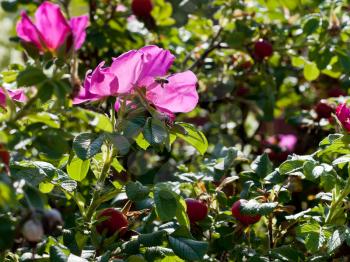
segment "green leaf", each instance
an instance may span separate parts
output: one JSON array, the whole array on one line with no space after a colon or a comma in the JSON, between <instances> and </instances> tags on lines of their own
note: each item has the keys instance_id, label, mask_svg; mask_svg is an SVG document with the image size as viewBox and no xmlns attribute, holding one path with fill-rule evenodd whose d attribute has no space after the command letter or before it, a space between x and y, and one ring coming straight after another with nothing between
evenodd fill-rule
<instances>
[{"instance_id":1,"label":"green leaf","mask_svg":"<svg viewBox=\"0 0 350 262\"><path fill-rule=\"evenodd\" d=\"M146 249L145 253L145 257L147 260L148 261L154 261L158 258L168 257L175 258L175 257L179 260L173 259L175 260L169 260L172 262L180 260L181 261L178 257L175 256L173 250L171 249L159 246L155 246L157 247L150 247Z\"/></svg>"},{"instance_id":2,"label":"green leaf","mask_svg":"<svg viewBox=\"0 0 350 262\"><path fill-rule=\"evenodd\" d=\"M328 253L333 253L337 248L341 246L341 245L344 241L345 240L344 237L342 230L338 229L336 229L333 233L328 243Z\"/></svg>"},{"instance_id":3,"label":"green leaf","mask_svg":"<svg viewBox=\"0 0 350 262\"><path fill-rule=\"evenodd\" d=\"M148 118L144 127L144 131L143 133L146 140L152 145L158 145L166 141L168 134L166 129L164 125L160 120L153 118Z\"/></svg>"},{"instance_id":4,"label":"green leaf","mask_svg":"<svg viewBox=\"0 0 350 262\"><path fill-rule=\"evenodd\" d=\"M145 234L140 235L138 238L139 243L147 247L156 246L160 246L162 245L165 238L166 232L167 231L161 230L160 231L156 231L151 233Z\"/></svg>"},{"instance_id":5,"label":"green leaf","mask_svg":"<svg viewBox=\"0 0 350 262\"><path fill-rule=\"evenodd\" d=\"M134 139L138 146L144 150L146 150L150 145L144 137L143 133L139 133Z\"/></svg>"},{"instance_id":6,"label":"green leaf","mask_svg":"<svg viewBox=\"0 0 350 262\"><path fill-rule=\"evenodd\" d=\"M274 258L278 259L282 261L304 261L305 259L303 253L296 249L295 247L291 246L282 246L272 250L271 252Z\"/></svg>"},{"instance_id":7,"label":"green leaf","mask_svg":"<svg viewBox=\"0 0 350 262\"><path fill-rule=\"evenodd\" d=\"M301 170L305 161L303 160L287 160L281 164L279 168L279 171L281 175L285 175L291 173Z\"/></svg>"},{"instance_id":8,"label":"green leaf","mask_svg":"<svg viewBox=\"0 0 350 262\"><path fill-rule=\"evenodd\" d=\"M66 262L68 261L68 257L58 246L52 245L50 248L50 262Z\"/></svg>"},{"instance_id":9,"label":"green leaf","mask_svg":"<svg viewBox=\"0 0 350 262\"><path fill-rule=\"evenodd\" d=\"M136 181L137 182L129 182L126 186L126 193L129 199L133 201L138 201L142 200L146 198L150 192L148 188L148 187L142 185L140 182Z\"/></svg>"},{"instance_id":10,"label":"green leaf","mask_svg":"<svg viewBox=\"0 0 350 262\"><path fill-rule=\"evenodd\" d=\"M112 132L113 130L113 126L110 120L106 115L92 111L80 108L74 108L72 112L73 115L82 120L91 126L95 127L101 130L108 132Z\"/></svg>"},{"instance_id":11,"label":"green leaf","mask_svg":"<svg viewBox=\"0 0 350 262\"><path fill-rule=\"evenodd\" d=\"M313 33L319 28L320 22L320 18L317 16L314 15L310 16L308 20L304 23L303 28L303 32L304 30L305 35L309 35Z\"/></svg>"},{"instance_id":12,"label":"green leaf","mask_svg":"<svg viewBox=\"0 0 350 262\"><path fill-rule=\"evenodd\" d=\"M253 199L245 203L242 203L240 209L240 210L242 214L251 215L267 215L273 212L273 210L277 207L278 203L277 202L265 203L260 203L257 201Z\"/></svg>"},{"instance_id":13,"label":"green leaf","mask_svg":"<svg viewBox=\"0 0 350 262\"><path fill-rule=\"evenodd\" d=\"M346 155L340 157L336 159L332 162L332 165L338 165L350 162L350 154Z\"/></svg>"},{"instance_id":14,"label":"green leaf","mask_svg":"<svg viewBox=\"0 0 350 262\"><path fill-rule=\"evenodd\" d=\"M121 155L125 155L129 152L130 146L130 144L127 138L121 135L115 134L110 134L109 133L108 138L113 144L117 149L119 154Z\"/></svg>"},{"instance_id":15,"label":"green leaf","mask_svg":"<svg viewBox=\"0 0 350 262\"><path fill-rule=\"evenodd\" d=\"M265 177L273 171L273 166L266 153L262 154L264 155L259 156L255 159L251 165L251 167L260 178L264 178Z\"/></svg>"},{"instance_id":16,"label":"green leaf","mask_svg":"<svg viewBox=\"0 0 350 262\"><path fill-rule=\"evenodd\" d=\"M41 112L34 114L30 114L25 117L32 123L43 123L47 125L48 126L55 128L59 128L60 126L60 124L58 116L55 115L47 112Z\"/></svg>"},{"instance_id":17,"label":"green leaf","mask_svg":"<svg viewBox=\"0 0 350 262\"><path fill-rule=\"evenodd\" d=\"M68 165L67 168L68 175L73 179L77 181L82 181L86 176L89 170L90 165L90 161L88 160L81 160L80 158L76 157L74 157Z\"/></svg>"},{"instance_id":18,"label":"green leaf","mask_svg":"<svg viewBox=\"0 0 350 262\"><path fill-rule=\"evenodd\" d=\"M18 87L26 86L27 87L35 85L42 82L47 79L45 74L40 69L30 66L27 67L27 68L19 73L17 77L17 83Z\"/></svg>"},{"instance_id":19,"label":"green leaf","mask_svg":"<svg viewBox=\"0 0 350 262\"><path fill-rule=\"evenodd\" d=\"M191 145L198 150L198 152L202 155L204 155L208 148L208 142L204 134L200 131L196 129L193 125L185 123L179 122L175 124L178 125L184 130L184 133L179 131L179 130L173 128L172 132L178 137L182 139Z\"/></svg>"},{"instance_id":20,"label":"green leaf","mask_svg":"<svg viewBox=\"0 0 350 262\"><path fill-rule=\"evenodd\" d=\"M187 227L185 228L190 228L190 222L186 212L187 206L185 201L182 197L178 196L177 202L176 217L180 225Z\"/></svg>"},{"instance_id":21,"label":"green leaf","mask_svg":"<svg viewBox=\"0 0 350 262\"><path fill-rule=\"evenodd\" d=\"M203 241L198 241L190 239L182 238L178 238L170 236L169 237L169 242L170 246L173 250L176 255L183 259L192 261L195 260L202 260L207 251L208 247L208 243Z\"/></svg>"},{"instance_id":22,"label":"green leaf","mask_svg":"<svg viewBox=\"0 0 350 262\"><path fill-rule=\"evenodd\" d=\"M101 151L101 147L103 143L104 139L104 135L97 136L96 134L88 133L82 133L75 137L73 141L73 149L75 153L80 159L85 160L86 160L92 157Z\"/></svg>"},{"instance_id":23,"label":"green leaf","mask_svg":"<svg viewBox=\"0 0 350 262\"><path fill-rule=\"evenodd\" d=\"M120 172L125 171L125 169L120 163L117 158L114 158L112 161L111 165L116 171L120 173ZM101 154L101 158L102 160L102 156Z\"/></svg>"},{"instance_id":24,"label":"green leaf","mask_svg":"<svg viewBox=\"0 0 350 262\"><path fill-rule=\"evenodd\" d=\"M161 220L165 221L169 221L170 220L176 215L177 205L177 201L175 197L171 191L167 189L163 188L156 187L154 194L154 199L155 203L156 211Z\"/></svg>"},{"instance_id":25,"label":"green leaf","mask_svg":"<svg viewBox=\"0 0 350 262\"><path fill-rule=\"evenodd\" d=\"M318 77L320 73L320 72L316 64L317 63L311 62L306 62L305 66L304 67L304 76L306 80L311 81L316 80Z\"/></svg>"}]
</instances>

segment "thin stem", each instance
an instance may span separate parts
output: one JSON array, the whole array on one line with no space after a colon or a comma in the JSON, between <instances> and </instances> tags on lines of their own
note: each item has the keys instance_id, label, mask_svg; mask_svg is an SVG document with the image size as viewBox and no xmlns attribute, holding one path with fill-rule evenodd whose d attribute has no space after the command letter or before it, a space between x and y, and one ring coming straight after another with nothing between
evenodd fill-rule
<instances>
[{"instance_id":1,"label":"thin stem","mask_svg":"<svg viewBox=\"0 0 350 262\"><path fill-rule=\"evenodd\" d=\"M90 205L86 213L85 220L90 222L93 215L93 214L100 204L100 197L101 189L103 186L106 178L107 178L112 161L112 152L109 146L108 145L107 149L103 167L100 174L99 178L97 182L97 185L94 191L91 201Z\"/></svg>"},{"instance_id":2,"label":"thin stem","mask_svg":"<svg viewBox=\"0 0 350 262\"><path fill-rule=\"evenodd\" d=\"M269 238L268 236L269 240L269 250L271 250L272 249L274 245L273 236L273 232L272 219L272 215L269 215L268 220L268 234Z\"/></svg>"},{"instance_id":3,"label":"thin stem","mask_svg":"<svg viewBox=\"0 0 350 262\"><path fill-rule=\"evenodd\" d=\"M347 197L348 194L350 194L350 176L347 181L347 183L344 189L340 195L340 196L336 198L334 202L331 203L330 209L328 214L327 215L325 222L326 224L331 223L332 219L333 218L338 207L342 202L345 197Z\"/></svg>"}]
</instances>

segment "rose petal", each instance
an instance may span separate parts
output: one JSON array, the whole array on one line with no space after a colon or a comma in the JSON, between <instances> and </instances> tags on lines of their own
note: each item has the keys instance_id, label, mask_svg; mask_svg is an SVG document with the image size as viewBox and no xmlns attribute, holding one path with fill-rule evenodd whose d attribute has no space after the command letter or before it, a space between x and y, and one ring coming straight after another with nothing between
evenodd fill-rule
<instances>
[{"instance_id":1,"label":"rose petal","mask_svg":"<svg viewBox=\"0 0 350 262\"><path fill-rule=\"evenodd\" d=\"M166 75L174 60L175 60L175 56L170 53L170 51L166 50L163 49L153 45L149 46L145 46L138 51L144 53L143 60L144 66L139 80L141 80L146 77L158 77Z\"/></svg>"},{"instance_id":2,"label":"rose petal","mask_svg":"<svg viewBox=\"0 0 350 262\"><path fill-rule=\"evenodd\" d=\"M55 50L64 44L67 38L71 33L71 29L67 21L63 15L58 5L49 2L45 2L40 5L35 14L35 20L36 18L35 24L38 29L41 33L45 42L46 46L51 50Z\"/></svg>"},{"instance_id":3,"label":"rose petal","mask_svg":"<svg viewBox=\"0 0 350 262\"><path fill-rule=\"evenodd\" d=\"M70 20L70 24L73 34L74 42L74 46L75 50L78 50L83 44L85 40L86 36L86 27L87 29L89 19L88 16L84 15L83 16L75 17L74 17Z\"/></svg>"},{"instance_id":4,"label":"rose petal","mask_svg":"<svg viewBox=\"0 0 350 262\"><path fill-rule=\"evenodd\" d=\"M121 94L129 93L134 88L138 81L142 72L143 65L142 56L144 54L136 50L132 50L114 59L111 67L110 72L115 74L117 76L119 83L119 88L118 92Z\"/></svg>"},{"instance_id":5,"label":"rose petal","mask_svg":"<svg viewBox=\"0 0 350 262\"><path fill-rule=\"evenodd\" d=\"M43 38L41 34L37 28L33 23L25 12L21 12L21 18L18 22L16 28L17 33L18 37L22 39L23 41L28 42L34 44L41 52L45 49L43 42Z\"/></svg>"},{"instance_id":6,"label":"rose petal","mask_svg":"<svg viewBox=\"0 0 350 262\"><path fill-rule=\"evenodd\" d=\"M160 83L155 87L151 89L147 89L147 99L153 103L156 107L167 110L174 113L179 112L189 112L193 110L196 106L198 102L198 94L196 90L196 86L197 80L196 76L190 71L185 71L185 72L174 74L167 78L168 82L167 84L163 84L163 88Z\"/></svg>"},{"instance_id":7,"label":"rose petal","mask_svg":"<svg viewBox=\"0 0 350 262\"><path fill-rule=\"evenodd\" d=\"M103 62L98 65L98 66L93 72L91 75L91 80L89 90L90 93L103 97L116 95L118 90L118 80L116 76L112 73L110 72L110 68L103 68L104 62Z\"/></svg>"}]
</instances>

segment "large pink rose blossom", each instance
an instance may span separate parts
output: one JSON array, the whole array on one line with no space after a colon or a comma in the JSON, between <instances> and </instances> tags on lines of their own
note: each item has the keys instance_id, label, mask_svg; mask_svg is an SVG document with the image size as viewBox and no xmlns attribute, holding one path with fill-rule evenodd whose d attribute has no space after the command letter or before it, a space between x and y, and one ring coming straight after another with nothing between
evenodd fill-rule
<instances>
[{"instance_id":1,"label":"large pink rose blossom","mask_svg":"<svg viewBox=\"0 0 350 262\"><path fill-rule=\"evenodd\" d=\"M350 132L350 108L347 107L345 103L339 104L336 110L336 115L339 120L345 129L349 132Z\"/></svg>"},{"instance_id":2,"label":"large pink rose blossom","mask_svg":"<svg viewBox=\"0 0 350 262\"><path fill-rule=\"evenodd\" d=\"M15 101L20 102L25 102L27 99L27 97L26 97L23 89L10 90L10 89L5 89L1 87L0 88L0 106L5 108L6 106L6 99L8 94L9 98ZM4 91L6 90L6 92ZM7 96L6 94L7 92Z\"/></svg>"},{"instance_id":3,"label":"large pink rose blossom","mask_svg":"<svg viewBox=\"0 0 350 262\"><path fill-rule=\"evenodd\" d=\"M40 5L35 14L35 22L32 22L28 15L24 12L21 13L21 18L17 24L16 31L17 29L17 34L22 41L32 44L41 52L49 51L55 54L58 54L60 48L66 48L62 51L68 52L73 46L76 51L81 47L85 40L86 36L85 30L88 24L88 16L85 15L73 18L67 21L58 5L46 1Z\"/></svg>"},{"instance_id":4,"label":"large pink rose blossom","mask_svg":"<svg viewBox=\"0 0 350 262\"><path fill-rule=\"evenodd\" d=\"M137 50L131 50L114 59L112 65L106 68L99 66L92 73L87 75L84 85L79 94L72 102L76 104L88 101L94 101L102 99L109 96L114 96L130 94L134 94L137 89L144 88L146 100L159 111L170 115L175 113L192 111L198 103L198 94L196 90L197 80L196 76L190 71L168 75L168 71L172 64L175 58L169 51L155 46L147 46ZM115 108L119 108L118 99ZM99 77L93 78L97 73Z\"/></svg>"}]
</instances>

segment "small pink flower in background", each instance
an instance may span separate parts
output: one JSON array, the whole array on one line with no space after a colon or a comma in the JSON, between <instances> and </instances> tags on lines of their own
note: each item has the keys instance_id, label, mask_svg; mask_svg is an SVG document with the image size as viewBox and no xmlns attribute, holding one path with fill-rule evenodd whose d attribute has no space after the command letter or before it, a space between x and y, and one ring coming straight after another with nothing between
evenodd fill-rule
<instances>
[{"instance_id":1,"label":"small pink flower in background","mask_svg":"<svg viewBox=\"0 0 350 262\"><path fill-rule=\"evenodd\" d=\"M282 162L286 160L289 154L293 153L295 150L297 144L297 140L298 140L297 136L293 134L279 134L267 138L263 143L266 148L270 159L278 162Z\"/></svg>"},{"instance_id":2,"label":"small pink flower in background","mask_svg":"<svg viewBox=\"0 0 350 262\"><path fill-rule=\"evenodd\" d=\"M336 110L336 115L339 120L344 128L348 131L350 132L350 108L347 107L345 103L339 104Z\"/></svg>"},{"instance_id":3,"label":"small pink flower in background","mask_svg":"<svg viewBox=\"0 0 350 262\"><path fill-rule=\"evenodd\" d=\"M6 105L6 93L7 92L8 95L10 99L11 99L18 102L24 102L28 99L26 97L23 89L18 89L14 90L6 89L6 92L5 92L4 88L1 88L0 86L0 106L4 107L5 109Z\"/></svg>"},{"instance_id":4,"label":"small pink flower in background","mask_svg":"<svg viewBox=\"0 0 350 262\"><path fill-rule=\"evenodd\" d=\"M81 47L85 40L86 36L85 30L88 24L88 16L84 15L85 16L74 17L68 21L66 19L62 13L59 6L55 4L46 1L40 5L35 14L35 20L34 24L25 12L21 12L21 18L17 24L16 30L19 37L22 40L27 43L32 44L41 52L49 51L55 54L59 52L61 48L66 48L63 50L66 54L73 46L76 51Z\"/></svg>"},{"instance_id":5,"label":"small pink flower in background","mask_svg":"<svg viewBox=\"0 0 350 262\"><path fill-rule=\"evenodd\" d=\"M172 117L173 113L186 112L192 111L196 106L198 102L198 94L196 89L197 79L193 72L187 71L180 73L168 75L168 71L175 59L175 57L167 50L162 49L156 46L147 46L137 50L131 50L114 59L112 65L102 70L100 66L90 75L85 79L84 86L77 97L72 102L76 104L88 101L95 101L110 96L133 94L139 88L144 88L146 99L159 111L164 114ZM93 79L93 75L99 73L98 81ZM118 99L115 107L118 111L119 105Z\"/></svg>"}]
</instances>

